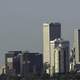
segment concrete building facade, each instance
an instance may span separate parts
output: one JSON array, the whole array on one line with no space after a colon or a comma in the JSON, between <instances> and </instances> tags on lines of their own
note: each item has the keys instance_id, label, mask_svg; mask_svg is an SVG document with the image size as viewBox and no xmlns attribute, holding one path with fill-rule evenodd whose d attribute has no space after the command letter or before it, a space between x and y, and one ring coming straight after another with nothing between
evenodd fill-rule
<instances>
[{"instance_id":1,"label":"concrete building facade","mask_svg":"<svg viewBox=\"0 0 80 80\"><path fill-rule=\"evenodd\" d=\"M20 66L19 65L19 61L17 57L17 55L21 53L21 51L7 51L9 52L5 54L5 61L6 73L9 74L14 73L12 74L19 73Z\"/></svg>"},{"instance_id":2,"label":"concrete building facade","mask_svg":"<svg viewBox=\"0 0 80 80\"><path fill-rule=\"evenodd\" d=\"M49 23L44 23L43 26L43 64L45 64L46 68L46 70L45 68L46 73L50 74L51 76L55 73L60 73L69 72L69 41L65 41L61 39L61 24L59 23L53 23L47 24Z\"/></svg>"},{"instance_id":3,"label":"concrete building facade","mask_svg":"<svg viewBox=\"0 0 80 80\"><path fill-rule=\"evenodd\" d=\"M50 56L51 58L50 53L50 41L54 40L56 38L60 38L61 36L61 24L59 23L53 23L47 24L49 23L44 23L43 26L43 63L48 65L49 67L50 63ZM50 69L47 69L47 72L50 73Z\"/></svg>"},{"instance_id":4,"label":"concrete building facade","mask_svg":"<svg viewBox=\"0 0 80 80\"><path fill-rule=\"evenodd\" d=\"M76 63L72 66L74 67L74 71L79 72L80 72L80 28L74 28L73 33L73 43L74 53L73 51L75 58L74 56L74 61L76 61L72 63Z\"/></svg>"},{"instance_id":5,"label":"concrete building facade","mask_svg":"<svg viewBox=\"0 0 80 80\"><path fill-rule=\"evenodd\" d=\"M75 27L73 34L74 34L73 38L74 36L73 41L74 39L73 43L73 46L75 50L75 58L76 64L80 64L80 29L76 28Z\"/></svg>"},{"instance_id":6,"label":"concrete building facade","mask_svg":"<svg viewBox=\"0 0 80 80\"><path fill-rule=\"evenodd\" d=\"M60 39L56 39L50 42L50 44L51 52L50 50L51 56L50 60L51 58L50 62L51 60L50 67L50 74L51 76L56 73L64 73L69 72L69 41L64 41Z\"/></svg>"}]
</instances>

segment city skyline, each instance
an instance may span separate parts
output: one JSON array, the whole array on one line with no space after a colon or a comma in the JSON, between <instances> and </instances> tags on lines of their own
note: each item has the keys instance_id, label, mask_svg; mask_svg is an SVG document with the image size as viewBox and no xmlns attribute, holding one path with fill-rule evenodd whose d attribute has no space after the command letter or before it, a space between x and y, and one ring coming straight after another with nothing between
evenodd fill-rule
<instances>
[{"instance_id":1,"label":"city skyline","mask_svg":"<svg viewBox=\"0 0 80 80\"><path fill-rule=\"evenodd\" d=\"M35 1L28 0L30 1L22 0L12 0L14 1L8 0L3 0L5 1L0 1L0 33L0 63L3 63L4 61L3 57L5 52L7 52L9 50L27 50L37 52L42 52L42 24L45 22L60 22L62 26L62 34L64 39L66 40L70 40L70 41L72 45L73 31L73 27L78 27L79 29L80 23L80 15L79 17L80 11L78 10L80 6L80 4L79 6L80 1L70 0L65 1L63 0L58 1L58 0L51 1L47 0L46 1L40 0L41 1L33 0Z\"/></svg>"}]
</instances>

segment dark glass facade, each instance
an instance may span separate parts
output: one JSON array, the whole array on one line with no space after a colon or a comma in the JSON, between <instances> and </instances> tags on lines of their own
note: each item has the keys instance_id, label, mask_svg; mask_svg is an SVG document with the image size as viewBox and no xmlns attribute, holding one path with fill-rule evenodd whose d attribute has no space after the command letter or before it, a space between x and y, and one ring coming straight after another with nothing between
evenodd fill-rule
<instances>
[{"instance_id":1,"label":"dark glass facade","mask_svg":"<svg viewBox=\"0 0 80 80\"><path fill-rule=\"evenodd\" d=\"M30 74L33 73L41 74L43 62L42 64L43 60L42 62L42 54L36 53L26 53L24 54L23 55L23 62L25 62L23 66L25 66L23 68L23 72L24 76L25 76L30 73Z\"/></svg>"},{"instance_id":2,"label":"dark glass facade","mask_svg":"<svg viewBox=\"0 0 80 80\"><path fill-rule=\"evenodd\" d=\"M38 53L34 53L26 52L27 53L19 52L15 51L17 52L8 51L10 52L6 54L5 53L5 58L6 70L7 74L9 72L11 75L16 74L16 75L20 74L20 76L28 76L26 75L33 73L31 74L35 73L40 75L42 72L43 62L42 64L43 60L42 62L43 58L42 60L42 54ZM8 62L7 59L10 58L13 60L12 62ZM10 70L9 68L10 66Z\"/></svg>"},{"instance_id":3,"label":"dark glass facade","mask_svg":"<svg viewBox=\"0 0 80 80\"><path fill-rule=\"evenodd\" d=\"M56 38L61 38L61 24L59 23L50 23L49 27L50 25L49 31L50 29L49 33L50 31L50 41L55 39Z\"/></svg>"},{"instance_id":4,"label":"dark glass facade","mask_svg":"<svg viewBox=\"0 0 80 80\"><path fill-rule=\"evenodd\" d=\"M64 70L65 74L67 72L69 72L69 47L65 47L67 48L64 48Z\"/></svg>"},{"instance_id":5,"label":"dark glass facade","mask_svg":"<svg viewBox=\"0 0 80 80\"><path fill-rule=\"evenodd\" d=\"M61 52L59 50L59 72L61 72L61 63L60 65L61 61Z\"/></svg>"}]
</instances>

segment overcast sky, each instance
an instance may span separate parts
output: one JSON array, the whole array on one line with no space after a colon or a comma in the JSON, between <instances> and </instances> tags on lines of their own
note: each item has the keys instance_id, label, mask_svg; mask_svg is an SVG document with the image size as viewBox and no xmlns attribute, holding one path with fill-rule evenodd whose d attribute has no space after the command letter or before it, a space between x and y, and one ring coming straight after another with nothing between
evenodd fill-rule
<instances>
[{"instance_id":1,"label":"overcast sky","mask_svg":"<svg viewBox=\"0 0 80 80\"><path fill-rule=\"evenodd\" d=\"M45 22L60 22L62 26L62 36L65 40L69 40L72 41L73 33L73 27L80 27L80 0L0 0L0 63L3 63L4 61L3 57L5 52L7 52L9 50L27 50L35 52L42 52L42 24ZM72 42L71 43L72 45Z\"/></svg>"}]
</instances>

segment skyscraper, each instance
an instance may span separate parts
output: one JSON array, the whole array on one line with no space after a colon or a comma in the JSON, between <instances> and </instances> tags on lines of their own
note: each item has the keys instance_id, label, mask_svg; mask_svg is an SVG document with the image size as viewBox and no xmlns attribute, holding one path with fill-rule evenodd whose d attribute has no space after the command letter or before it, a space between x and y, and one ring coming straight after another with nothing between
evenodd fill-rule
<instances>
[{"instance_id":1,"label":"skyscraper","mask_svg":"<svg viewBox=\"0 0 80 80\"><path fill-rule=\"evenodd\" d=\"M74 37L73 46L75 50L75 60L76 64L80 64L80 29L76 28L74 30Z\"/></svg>"},{"instance_id":2,"label":"skyscraper","mask_svg":"<svg viewBox=\"0 0 80 80\"><path fill-rule=\"evenodd\" d=\"M69 41L65 41L61 39L56 39L52 41L50 41L50 55L51 53L50 57L51 55L50 60L50 74L52 77L54 73L64 73L69 72Z\"/></svg>"},{"instance_id":3,"label":"skyscraper","mask_svg":"<svg viewBox=\"0 0 80 80\"><path fill-rule=\"evenodd\" d=\"M53 23L47 24L49 23L44 23L43 26L43 63L45 64L46 63L49 67L50 61L50 56L51 58L50 53L50 41L54 40L55 39L61 38L61 24L59 23ZM47 69L48 73L50 72L49 68L48 71Z\"/></svg>"},{"instance_id":4,"label":"skyscraper","mask_svg":"<svg viewBox=\"0 0 80 80\"><path fill-rule=\"evenodd\" d=\"M55 39L61 38L61 24L59 23L50 23L49 26L49 28L50 40L51 41Z\"/></svg>"}]
</instances>

